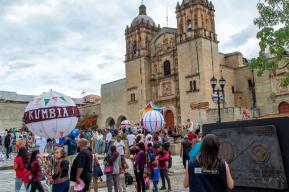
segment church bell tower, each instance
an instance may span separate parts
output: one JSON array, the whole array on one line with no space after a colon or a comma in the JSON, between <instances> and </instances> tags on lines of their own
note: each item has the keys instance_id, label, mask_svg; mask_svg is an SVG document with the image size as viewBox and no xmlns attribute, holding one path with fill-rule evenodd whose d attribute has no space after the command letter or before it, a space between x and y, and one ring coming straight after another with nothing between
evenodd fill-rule
<instances>
[{"instance_id":1,"label":"church bell tower","mask_svg":"<svg viewBox=\"0 0 289 192\"><path fill-rule=\"evenodd\" d=\"M214 12L215 12L213 4L207 0L183 0L181 4L177 3L176 9L177 25L178 29L177 38L177 47L178 53L180 94L181 117L181 121L184 125L189 120L195 122L203 122L207 119L199 119L206 116L203 110L200 115L199 110L193 110L190 105L199 103L204 102L208 103L210 108L216 107L211 98L212 90L210 83L210 78L214 75L219 78L220 74L220 69L217 36L215 30Z\"/></svg>"},{"instance_id":2,"label":"church bell tower","mask_svg":"<svg viewBox=\"0 0 289 192\"><path fill-rule=\"evenodd\" d=\"M138 16L134 18L130 26L127 26L125 31L126 43L126 58L125 62L127 82L127 90L128 112L129 119L134 122L139 121L139 110L143 109L146 105L151 99L151 88L150 84L151 72L150 49L150 44L153 37L160 29L160 27L156 25L153 19L149 15L148 17L146 7L143 3L139 8L139 12Z\"/></svg>"}]
</instances>

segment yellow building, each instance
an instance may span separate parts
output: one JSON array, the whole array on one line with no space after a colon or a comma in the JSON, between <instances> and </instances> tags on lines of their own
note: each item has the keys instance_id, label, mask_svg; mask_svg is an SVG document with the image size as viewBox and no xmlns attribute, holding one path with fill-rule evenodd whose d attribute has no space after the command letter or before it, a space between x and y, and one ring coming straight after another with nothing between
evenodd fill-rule
<instances>
[{"instance_id":1,"label":"yellow building","mask_svg":"<svg viewBox=\"0 0 289 192\"><path fill-rule=\"evenodd\" d=\"M181 4L177 3L176 10L177 28L161 28L160 25L156 25L153 19L147 13L146 6L142 4L139 8L139 15L134 18L132 22L125 30L126 46L125 64L126 78L117 81L102 85L101 90L101 108L98 121L100 127L111 127L119 125L123 119L128 119L134 123L138 123L140 119L139 113L149 102L153 101L159 106L163 108L167 127L175 128L173 127L186 124L190 121L196 125L202 123L209 122L207 109L203 109L199 110L191 107L192 104L203 103L207 103L209 109L213 109L217 107L212 100L212 89L210 83L210 79L214 76L219 79L223 76L227 81L224 92L225 101L221 106L226 108L245 107L251 108L254 104L252 86L253 72L247 67L248 61L238 52L224 54L219 52L217 35L215 30L214 7L212 3L205 0L184 0Z\"/></svg>"}]
</instances>

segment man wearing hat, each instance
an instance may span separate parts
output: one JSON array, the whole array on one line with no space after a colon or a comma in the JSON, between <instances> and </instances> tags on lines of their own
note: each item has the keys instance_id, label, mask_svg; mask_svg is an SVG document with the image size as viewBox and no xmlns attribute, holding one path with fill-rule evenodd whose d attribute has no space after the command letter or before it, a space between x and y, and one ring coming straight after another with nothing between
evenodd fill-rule
<instances>
[{"instance_id":1,"label":"man wearing hat","mask_svg":"<svg viewBox=\"0 0 289 192\"><path fill-rule=\"evenodd\" d=\"M184 168L186 168L187 160L188 162L190 158L189 158L188 154L192 147L192 143L189 141L188 136L185 136L183 142L181 144L180 156L181 156L183 160L183 164Z\"/></svg>"}]
</instances>

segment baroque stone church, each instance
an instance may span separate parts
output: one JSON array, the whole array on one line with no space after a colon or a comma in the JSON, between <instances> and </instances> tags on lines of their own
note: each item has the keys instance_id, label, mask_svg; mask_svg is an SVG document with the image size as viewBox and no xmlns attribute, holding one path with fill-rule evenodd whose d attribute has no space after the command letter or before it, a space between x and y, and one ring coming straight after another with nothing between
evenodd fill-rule
<instances>
[{"instance_id":1,"label":"baroque stone church","mask_svg":"<svg viewBox=\"0 0 289 192\"><path fill-rule=\"evenodd\" d=\"M175 126L187 124L190 120L194 125L208 122L208 111L217 107L216 103L212 101L212 89L210 84L210 80L213 76L217 79L223 77L226 81L223 97L225 101L221 104L223 108L246 107L250 108L254 105L253 80L253 72L247 67L248 61L238 52L225 54L218 51L218 40L215 28L215 14L214 5L207 0L183 0L181 4L177 2L176 9L177 28L159 27L149 15L146 6L142 4L139 8L139 13L125 30L126 46L125 64L126 78L106 84L102 85L101 90L101 104L98 119L98 124L100 128L118 126L122 120L127 119L134 123L139 123L140 119L140 112L149 102L153 101L159 106L163 108L166 123L166 127L174 128ZM200 103L205 106L202 109L191 107Z\"/></svg>"}]
</instances>

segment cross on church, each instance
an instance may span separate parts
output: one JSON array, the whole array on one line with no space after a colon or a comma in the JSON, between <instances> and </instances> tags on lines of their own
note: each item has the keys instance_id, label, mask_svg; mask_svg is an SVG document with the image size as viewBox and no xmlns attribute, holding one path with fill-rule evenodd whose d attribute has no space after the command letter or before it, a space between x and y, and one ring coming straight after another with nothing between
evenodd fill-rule
<instances>
[{"instance_id":1,"label":"cross on church","mask_svg":"<svg viewBox=\"0 0 289 192\"><path fill-rule=\"evenodd\" d=\"M141 0L141 5L145 4L144 3L144 0Z\"/></svg>"}]
</instances>

